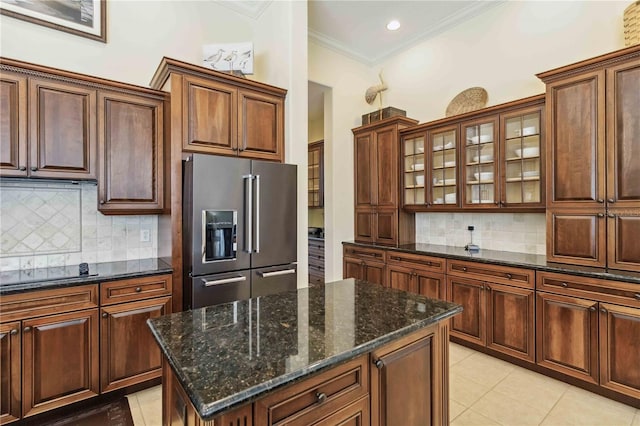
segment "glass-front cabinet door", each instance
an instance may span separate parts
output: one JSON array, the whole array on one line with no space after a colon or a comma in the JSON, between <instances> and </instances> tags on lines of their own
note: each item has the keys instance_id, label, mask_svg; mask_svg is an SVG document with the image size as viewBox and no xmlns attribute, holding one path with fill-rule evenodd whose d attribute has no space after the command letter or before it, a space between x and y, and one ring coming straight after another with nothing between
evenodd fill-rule
<instances>
[{"instance_id":1,"label":"glass-front cabinet door","mask_svg":"<svg viewBox=\"0 0 640 426\"><path fill-rule=\"evenodd\" d=\"M425 205L425 133L419 133L417 134L406 135L403 139L403 172L404 170L403 189L404 205Z\"/></svg>"},{"instance_id":2,"label":"glass-front cabinet door","mask_svg":"<svg viewBox=\"0 0 640 426\"><path fill-rule=\"evenodd\" d=\"M495 208L498 203L498 171L497 167L498 141L498 116L462 123L463 147L462 158L464 163L463 180L463 207L484 208Z\"/></svg>"},{"instance_id":3,"label":"glass-front cabinet door","mask_svg":"<svg viewBox=\"0 0 640 426\"><path fill-rule=\"evenodd\" d=\"M435 129L429 132L429 136L428 151L430 159L429 163L430 181L431 191L428 191L427 199L427 203L435 209L440 208L450 208L458 206L457 175L458 177L457 152L457 126L445 127L447 128Z\"/></svg>"},{"instance_id":4,"label":"glass-front cabinet door","mask_svg":"<svg viewBox=\"0 0 640 426\"><path fill-rule=\"evenodd\" d=\"M541 178L544 174L541 152L543 147L541 130L543 125L543 114L541 106L502 116L501 120L502 136L502 158L504 159L503 188L501 200L502 205L514 207L519 205L528 207L544 205L543 190L544 186Z\"/></svg>"}]
</instances>

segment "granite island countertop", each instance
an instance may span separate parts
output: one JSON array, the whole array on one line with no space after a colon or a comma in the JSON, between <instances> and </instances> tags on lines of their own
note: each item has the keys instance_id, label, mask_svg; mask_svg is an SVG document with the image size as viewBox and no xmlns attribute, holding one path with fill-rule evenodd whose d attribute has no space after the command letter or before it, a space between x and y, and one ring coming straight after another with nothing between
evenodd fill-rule
<instances>
[{"instance_id":1,"label":"granite island countertop","mask_svg":"<svg viewBox=\"0 0 640 426\"><path fill-rule=\"evenodd\" d=\"M400 337L450 317L462 311L459 305L351 279L335 282L278 294L183 312L148 320L151 330L177 378L201 418L207 421L219 414L253 401L275 390L368 352Z\"/></svg>"},{"instance_id":2,"label":"granite island countertop","mask_svg":"<svg viewBox=\"0 0 640 426\"><path fill-rule=\"evenodd\" d=\"M89 264L89 274L80 276L78 272L78 265L0 272L0 296L3 296L30 291L67 287L130 278L172 273L171 264L160 258L150 258L137 260L97 263Z\"/></svg>"},{"instance_id":3,"label":"granite island countertop","mask_svg":"<svg viewBox=\"0 0 640 426\"><path fill-rule=\"evenodd\" d=\"M498 265L528 268L535 270L569 274L587 277L628 282L640 284L640 273L635 272L575 265L548 262L545 255L541 255L483 249L473 254L463 247L417 243L392 246L359 243L352 241L344 241L343 244L347 244L393 251L424 255Z\"/></svg>"}]
</instances>

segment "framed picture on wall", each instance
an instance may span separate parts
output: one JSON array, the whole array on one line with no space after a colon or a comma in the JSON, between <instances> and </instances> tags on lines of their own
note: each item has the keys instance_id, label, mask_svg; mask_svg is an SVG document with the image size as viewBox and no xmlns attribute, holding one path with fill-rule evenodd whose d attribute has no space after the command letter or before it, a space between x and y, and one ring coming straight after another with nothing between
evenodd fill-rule
<instances>
[{"instance_id":1,"label":"framed picture on wall","mask_svg":"<svg viewBox=\"0 0 640 426\"><path fill-rule=\"evenodd\" d=\"M0 13L18 19L45 26L106 43L106 0L49 0L45 1L37 0L0 0Z\"/></svg>"}]
</instances>

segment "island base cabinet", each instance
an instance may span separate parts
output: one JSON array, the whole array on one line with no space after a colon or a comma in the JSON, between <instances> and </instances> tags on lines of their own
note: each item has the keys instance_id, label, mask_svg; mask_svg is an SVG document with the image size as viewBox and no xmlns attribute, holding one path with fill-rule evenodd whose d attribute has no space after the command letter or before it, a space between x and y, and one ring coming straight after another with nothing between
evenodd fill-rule
<instances>
[{"instance_id":1,"label":"island base cabinet","mask_svg":"<svg viewBox=\"0 0 640 426\"><path fill-rule=\"evenodd\" d=\"M65 314L54 315L23 321L23 418L97 395L99 391L98 308Z\"/></svg>"},{"instance_id":2,"label":"island base cabinet","mask_svg":"<svg viewBox=\"0 0 640 426\"><path fill-rule=\"evenodd\" d=\"M12 422L20 418L21 386L20 374L21 368L21 351L20 322L12 322L0 324L0 385L0 424L4 424Z\"/></svg>"},{"instance_id":3,"label":"island base cabinet","mask_svg":"<svg viewBox=\"0 0 640 426\"><path fill-rule=\"evenodd\" d=\"M600 340L600 386L640 399L640 309L600 303L600 318L599 322Z\"/></svg>"},{"instance_id":4,"label":"island base cabinet","mask_svg":"<svg viewBox=\"0 0 640 426\"><path fill-rule=\"evenodd\" d=\"M312 426L362 426L370 424L369 399L368 397L364 397L333 414L313 424Z\"/></svg>"}]
</instances>

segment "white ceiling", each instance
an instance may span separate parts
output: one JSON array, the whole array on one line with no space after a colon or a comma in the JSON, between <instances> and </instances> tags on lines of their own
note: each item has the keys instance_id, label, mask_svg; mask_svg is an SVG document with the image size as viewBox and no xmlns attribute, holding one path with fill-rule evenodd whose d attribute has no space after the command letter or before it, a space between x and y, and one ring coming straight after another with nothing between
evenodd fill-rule
<instances>
[{"instance_id":1,"label":"white ceiling","mask_svg":"<svg viewBox=\"0 0 640 426\"><path fill-rule=\"evenodd\" d=\"M308 0L308 32L309 38L322 45L371 66L377 64L407 48L436 35L473 17L502 2L502 0L494 1L474 1L419 0L415 1L369 0ZM386 29L386 24L392 19L398 19L402 25L399 30L393 32Z\"/></svg>"}]
</instances>

